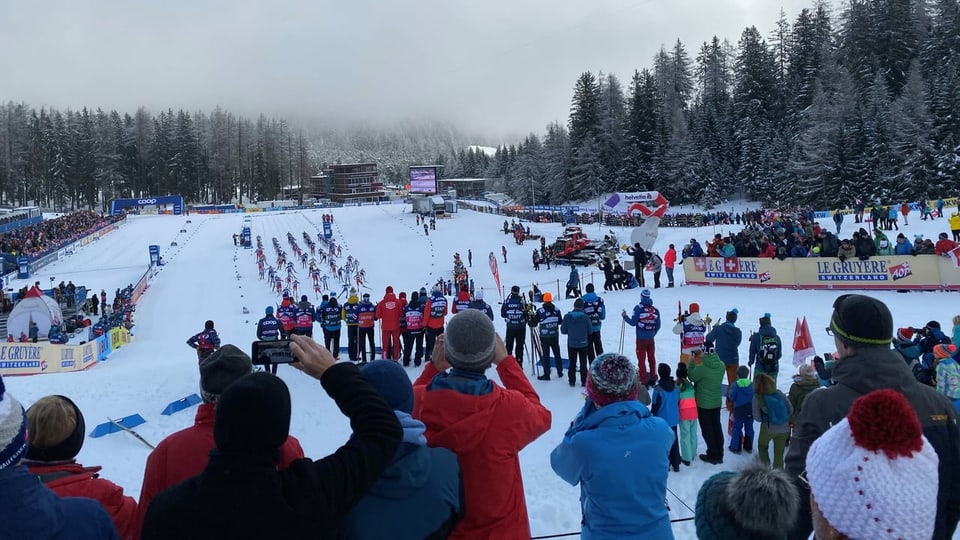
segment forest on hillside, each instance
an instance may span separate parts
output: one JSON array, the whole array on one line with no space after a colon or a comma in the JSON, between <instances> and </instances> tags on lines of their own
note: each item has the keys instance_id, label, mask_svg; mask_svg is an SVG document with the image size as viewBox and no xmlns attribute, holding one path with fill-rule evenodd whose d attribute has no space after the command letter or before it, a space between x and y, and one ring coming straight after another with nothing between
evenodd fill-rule
<instances>
[{"instance_id":1,"label":"forest on hillside","mask_svg":"<svg viewBox=\"0 0 960 540\"><path fill-rule=\"evenodd\" d=\"M531 134L518 144L499 147L494 157L467 150L438 158L447 164L446 176L501 178L505 190L521 203L553 204L591 199L603 192L657 190L676 203L699 202L709 206L737 196L772 204L812 204L825 209L861 197L892 202L959 193L960 185L960 4L957 0L845 0L835 14L822 0L791 19L784 13L766 35L753 26L744 29L736 45L715 36L691 52L679 41L656 52L651 67L635 71L625 86L615 74L585 72L575 81L567 125L551 123L543 135Z\"/></svg>"},{"instance_id":2,"label":"forest on hillside","mask_svg":"<svg viewBox=\"0 0 960 540\"><path fill-rule=\"evenodd\" d=\"M105 209L110 198L180 193L191 203L222 203L277 199L285 187L295 187L330 164L370 161L377 162L383 178L390 183L405 183L409 166L426 163L442 152L452 152L473 142L450 125L427 120L399 122L392 125L313 123L294 128L286 119L261 116L253 120L218 107L210 112L164 111L154 114L142 107L132 114L83 108L79 111L33 108L25 103L0 104L0 204L17 205L33 204L57 210L79 208Z\"/></svg>"}]
</instances>

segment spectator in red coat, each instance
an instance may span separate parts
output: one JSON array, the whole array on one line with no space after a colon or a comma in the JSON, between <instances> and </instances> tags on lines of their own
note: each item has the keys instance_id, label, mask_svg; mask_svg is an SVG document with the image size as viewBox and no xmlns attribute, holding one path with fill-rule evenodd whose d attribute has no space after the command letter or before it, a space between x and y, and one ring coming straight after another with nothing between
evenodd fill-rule
<instances>
[{"instance_id":1,"label":"spectator in red coat","mask_svg":"<svg viewBox=\"0 0 960 540\"><path fill-rule=\"evenodd\" d=\"M208 463L209 452L215 448L214 431L215 407L220 396L229 385L253 371L250 357L235 346L227 344L215 352L200 366L202 404L197 411L194 425L172 434L159 443L149 456L147 460L140 496L140 504L137 516L137 539L146 512L153 498L165 489L201 473ZM304 452L298 440L289 435L280 449L278 469L284 469L293 461L304 457Z\"/></svg>"},{"instance_id":2,"label":"spectator in red coat","mask_svg":"<svg viewBox=\"0 0 960 540\"><path fill-rule=\"evenodd\" d=\"M947 256L947 254L959 245L948 237L947 233L940 233L939 238L935 245L935 254L938 255Z\"/></svg>"},{"instance_id":3,"label":"spectator in red coat","mask_svg":"<svg viewBox=\"0 0 960 540\"><path fill-rule=\"evenodd\" d=\"M403 309L402 304L394 294L393 286L387 286L384 298L377 304L376 311L376 319L380 320L382 338L383 358L397 361L400 357L400 321L403 314Z\"/></svg>"},{"instance_id":4,"label":"spectator in red coat","mask_svg":"<svg viewBox=\"0 0 960 540\"><path fill-rule=\"evenodd\" d=\"M531 538L518 455L520 450L550 429L551 413L542 404L516 360L507 354L503 341L495 332L492 322L481 310L463 310L451 318L443 335L439 336L431 362L414 384L415 406L413 416L426 424L426 436L431 446L446 448L457 454L461 467L466 515L453 531L449 539ZM504 388L488 379L484 373L491 364L495 365Z\"/></svg>"},{"instance_id":5,"label":"spectator in red coat","mask_svg":"<svg viewBox=\"0 0 960 540\"><path fill-rule=\"evenodd\" d=\"M124 495L123 489L111 481L99 476L101 466L85 467L75 461L84 441L85 425L83 415L75 403L65 396L54 395L41 398L28 409L27 416L29 429L27 457L24 461L30 473L38 477L41 483L61 497L83 497L96 500L106 509L118 532L121 539L128 540L136 537L136 523L137 503L132 497Z\"/></svg>"}]
</instances>

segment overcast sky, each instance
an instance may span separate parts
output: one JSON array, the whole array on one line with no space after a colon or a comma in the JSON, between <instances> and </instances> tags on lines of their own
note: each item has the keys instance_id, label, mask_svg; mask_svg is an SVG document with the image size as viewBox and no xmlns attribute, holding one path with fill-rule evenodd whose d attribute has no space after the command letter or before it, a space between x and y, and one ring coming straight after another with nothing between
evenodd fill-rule
<instances>
[{"instance_id":1,"label":"overcast sky","mask_svg":"<svg viewBox=\"0 0 960 540\"><path fill-rule=\"evenodd\" d=\"M217 105L248 115L260 113L313 118L334 114L350 118L387 119L428 116L450 120L467 132L496 137L531 132L542 133L548 121L566 121L574 81L583 70L613 72L626 84L634 69L647 68L659 47L681 39L693 59L700 44L715 35L736 42L744 26L756 25L764 37L772 30L782 7L790 21L814 0L489 0L477 3L457 0L166 0L5 1L0 16L0 49L3 53L0 100L24 101L34 106L115 108L131 112L142 103L154 112L162 108L209 109Z\"/></svg>"}]
</instances>

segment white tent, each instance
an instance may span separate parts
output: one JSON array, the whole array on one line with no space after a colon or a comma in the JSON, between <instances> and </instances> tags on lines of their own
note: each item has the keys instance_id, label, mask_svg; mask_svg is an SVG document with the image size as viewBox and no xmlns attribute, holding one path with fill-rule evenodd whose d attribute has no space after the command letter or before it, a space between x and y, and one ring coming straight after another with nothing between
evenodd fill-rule
<instances>
[{"instance_id":1,"label":"white tent","mask_svg":"<svg viewBox=\"0 0 960 540\"><path fill-rule=\"evenodd\" d=\"M51 326L55 320L57 324L62 324L63 318L62 312L56 301L48 296L44 295L41 290L34 285L13 308L7 322L7 333L18 339L21 332L29 335L29 323L33 320L38 326L40 337L47 337Z\"/></svg>"}]
</instances>

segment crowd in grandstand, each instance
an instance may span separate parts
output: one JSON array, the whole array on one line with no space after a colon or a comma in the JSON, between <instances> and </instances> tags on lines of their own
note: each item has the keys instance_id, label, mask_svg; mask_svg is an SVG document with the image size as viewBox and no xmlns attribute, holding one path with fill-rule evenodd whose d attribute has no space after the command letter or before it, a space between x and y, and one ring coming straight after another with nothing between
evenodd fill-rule
<instances>
[{"instance_id":1,"label":"crowd in grandstand","mask_svg":"<svg viewBox=\"0 0 960 540\"><path fill-rule=\"evenodd\" d=\"M78 211L54 219L44 220L37 224L17 229L0 235L0 251L17 255L37 256L76 240L105 225L117 221L121 216L103 216L91 211Z\"/></svg>"}]
</instances>

